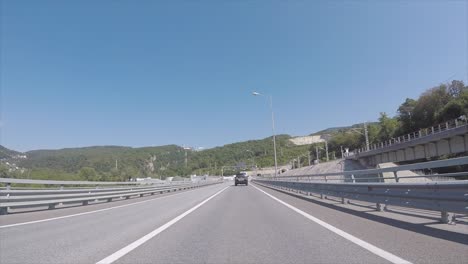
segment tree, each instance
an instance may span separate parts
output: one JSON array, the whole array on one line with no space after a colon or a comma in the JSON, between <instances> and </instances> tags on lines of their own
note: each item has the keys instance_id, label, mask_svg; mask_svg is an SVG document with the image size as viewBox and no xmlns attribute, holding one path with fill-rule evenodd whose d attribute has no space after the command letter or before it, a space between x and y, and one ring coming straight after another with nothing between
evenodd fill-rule
<instances>
[{"instance_id":1,"label":"tree","mask_svg":"<svg viewBox=\"0 0 468 264\"><path fill-rule=\"evenodd\" d=\"M380 130L378 134L380 140L382 141L387 140L395 136L395 132L397 131L398 127L398 121L394 118L389 118L385 112L381 112L379 120Z\"/></svg>"},{"instance_id":2,"label":"tree","mask_svg":"<svg viewBox=\"0 0 468 264\"><path fill-rule=\"evenodd\" d=\"M459 97L464 89L465 89L463 81L453 80L448 86L448 91L449 95L455 98Z\"/></svg>"},{"instance_id":3,"label":"tree","mask_svg":"<svg viewBox=\"0 0 468 264\"><path fill-rule=\"evenodd\" d=\"M432 126L437 124L440 120L439 114L445 106L449 103L452 98L447 91L447 85L440 85L440 86L430 89L424 93L420 96L414 109L414 113L413 118L416 130L419 129Z\"/></svg>"},{"instance_id":4,"label":"tree","mask_svg":"<svg viewBox=\"0 0 468 264\"><path fill-rule=\"evenodd\" d=\"M9 170L7 166L3 164L0 164L0 177L3 178L7 178L9 175Z\"/></svg>"},{"instance_id":5,"label":"tree","mask_svg":"<svg viewBox=\"0 0 468 264\"><path fill-rule=\"evenodd\" d=\"M95 181L99 180L99 178L94 168L88 167L82 167L79 173L80 178L81 178L88 181Z\"/></svg>"},{"instance_id":6,"label":"tree","mask_svg":"<svg viewBox=\"0 0 468 264\"><path fill-rule=\"evenodd\" d=\"M374 144L378 143L379 139L379 135L380 127L378 124L368 124L367 128L368 132L369 144Z\"/></svg>"},{"instance_id":7,"label":"tree","mask_svg":"<svg viewBox=\"0 0 468 264\"><path fill-rule=\"evenodd\" d=\"M137 178L139 176L138 169L137 169L133 167L127 166L129 167L125 167L122 174L125 180L128 180L132 178Z\"/></svg>"},{"instance_id":8,"label":"tree","mask_svg":"<svg viewBox=\"0 0 468 264\"><path fill-rule=\"evenodd\" d=\"M442 122L455 119L465 114L464 107L461 101L458 101L454 100L450 102L439 112L438 117L438 122Z\"/></svg>"},{"instance_id":9,"label":"tree","mask_svg":"<svg viewBox=\"0 0 468 264\"><path fill-rule=\"evenodd\" d=\"M415 125L413 120L414 110L417 104L416 100L410 98L406 98L405 102L401 104L397 111L398 111L398 116L397 118L400 123L400 130L397 132L400 134L404 134L409 133L415 130L415 128L414 130Z\"/></svg>"}]
</instances>

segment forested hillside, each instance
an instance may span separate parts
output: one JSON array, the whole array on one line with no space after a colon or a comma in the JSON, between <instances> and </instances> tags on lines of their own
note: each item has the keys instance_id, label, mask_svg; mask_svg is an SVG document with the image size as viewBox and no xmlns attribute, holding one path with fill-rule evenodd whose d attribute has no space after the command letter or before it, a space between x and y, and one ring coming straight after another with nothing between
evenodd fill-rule
<instances>
[{"instance_id":1,"label":"forested hillside","mask_svg":"<svg viewBox=\"0 0 468 264\"><path fill-rule=\"evenodd\" d=\"M248 169L253 166L264 167L274 165L272 137L261 140L254 140L231 144L202 151L195 151L174 145L138 148L111 146L101 146L81 148L73 148L57 150L38 150L26 152L27 159L18 160L17 165L27 169L27 173L11 172L10 177L23 177L46 179L59 179L64 178L68 179L101 180L125 180L132 177L164 177L177 175L186 176L193 174L221 174L222 166L231 166L225 168L226 173L234 173L236 169L231 167L236 165L240 169ZM291 137L287 135L279 135L277 138L278 162L282 164L308 151L308 146L296 146L289 141Z\"/></svg>"},{"instance_id":2,"label":"forested hillside","mask_svg":"<svg viewBox=\"0 0 468 264\"><path fill-rule=\"evenodd\" d=\"M13 150L11 150L0 145L0 159L4 159L13 158L14 156L21 155L21 153Z\"/></svg>"}]
</instances>

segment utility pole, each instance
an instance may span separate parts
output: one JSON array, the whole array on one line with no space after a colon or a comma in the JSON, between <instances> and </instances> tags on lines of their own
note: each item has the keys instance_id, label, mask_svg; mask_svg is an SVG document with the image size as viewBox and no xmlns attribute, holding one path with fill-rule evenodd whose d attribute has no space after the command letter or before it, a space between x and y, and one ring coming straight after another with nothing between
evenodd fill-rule
<instances>
[{"instance_id":1,"label":"utility pole","mask_svg":"<svg viewBox=\"0 0 468 264\"><path fill-rule=\"evenodd\" d=\"M326 160L328 163L329 159L328 146L328 144L326 140L325 139L325 143L326 155Z\"/></svg>"},{"instance_id":2,"label":"utility pole","mask_svg":"<svg viewBox=\"0 0 468 264\"><path fill-rule=\"evenodd\" d=\"M344 156L343 151L343 146L340 146L341 150L341 157L343 160Z\"/></svg>"},{"instance_id":3,"label":"utility pole","mask_svg":"<svg viewBox=\"0 0 468 264\"><path fill-rule=\"evenodd\" d=\"M311 158L310 151L308 151L308 165L311 166Z\"/></svg>"},{"instance_id":4,"label":"utility pole","mask_svg":"<svg viewBox=\"0 0 468 264\"><path fill-rule=\"evenodd\" d=\"M299 155L297 161L298 159L298 168L302 167L301 166L300 157Z\"/></svg>"},{"instance_id":5,"label":"utility pole","mask_svg":"<svg viewBox=\"0 0 468 264\"><path fill-rule=\"evenodd\" d=\"M115 169L118 170L118 161L116 158L115 163Z\"/></svg>"},{"instance_id":6,"label":"utility pole","mask_svg":"<svg viewBox=\"0 0 468 264\"><path fill-rule=\"evenodd\" d=\"M367 128L367 122L364 122L364 129L366 144L366 151L369 151L370 150L369 145L368 131Z\"/></svg>"},{"instance_id":7,"label":"utility pole","mask_svg":"<svg viewBox=\"0 0 468 264\"><path fill-rule=\"evenodd\" d=\"M317 163L319 163L319 153L318 146L316 146L316 155Z\"/></svg>"}]
</instances>

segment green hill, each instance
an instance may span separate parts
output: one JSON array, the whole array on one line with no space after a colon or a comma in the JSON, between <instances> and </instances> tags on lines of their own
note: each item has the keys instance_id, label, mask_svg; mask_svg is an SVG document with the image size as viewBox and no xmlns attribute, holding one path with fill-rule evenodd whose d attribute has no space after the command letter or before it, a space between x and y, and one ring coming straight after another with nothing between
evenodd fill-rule
<instances>
[{"instance_id":1,"label":"green hill","mask_svg":"<svg viewBox=\"0 0 468 264\"><path fill-rule=\"evenodd\" d=\"M0 159L10 159L18 155L23 155L21 154L23 153L12 150L11 150L5 147L0 145Z\"/></svg>"},{"instance_id":2,"label":"green hill","mask_svg":"<svg viewBox=\"0 0 468 264\"><path fill-rule=\"evenodd\" d=\"M16 160L17 165L28 170L28 177L47 179L76 179L99 180L125 180L131 177L164 177L177 175L186 176L193 174L199 175L208 173L212 175L216 174L220 175L223 166L233 166L240 165L239 169L247 169L253 166L264 167L274 166L272 137L259 140L253 140L230 144L201 151L187 150L179 146L173 145L137 148L117 146L99 146L80 148L70 148L55 150L37 150L25 152L27 159ZM290 135L277 135L277 142L278 164L286 164L292 159L305 154L310 146L296 146L289 141ZM17 173L12 177L26 177L22 174ZM233 173L233 169L227 173Z\"/></svg>"}]
</instances>

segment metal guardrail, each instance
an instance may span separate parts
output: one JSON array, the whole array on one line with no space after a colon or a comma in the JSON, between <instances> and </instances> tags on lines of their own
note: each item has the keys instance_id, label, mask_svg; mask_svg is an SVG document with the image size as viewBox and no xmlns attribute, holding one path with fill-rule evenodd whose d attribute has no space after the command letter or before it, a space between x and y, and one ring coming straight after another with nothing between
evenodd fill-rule
<instances>
[{"instance_id":1,"label":"metal guardrail","mask_svg":"<svg viewBox=\"0 0 468 264\"><path fill-rule=\"evenodd\" d=\"M468 157L463 157L451 159L428 162L378 169L360 170L335 173L330 173L315 175L291 176L272 178L256 178L254 182L274 188L304 193L308 195L317 194L323 199L326 196L340 197L343 204L350 200L355 200L375 203L378 210L384 211L387 205L391 205L437 211L441 212L442 222L448 223L453 221L454 213L468 214L468 180L439 181L420 183L400 183L397 173L398 171L413 170L419 170L464 165L468 164ZM385 172L393 172L395 176L390 178L395 179L396 183L356 183L353 175L381 174ZM468 175L468 172L458 172L442 174L404 177L405 178L432 177L456 177ZM330 179L329 176L342 176L341 182L332 182L336 179ZM351 182L345 182L344 176L351 176Z\"/></svg>"},{"instance_id":2,"label":"metal guardrail","mask_svg":"<svg viewBox=\"0 0 468 264\"><path fill-rule=\"evenodd\" d=\"M49 209L54 209L57 205L70 204L78 204L87 205L91 202L98 201L105 201L110 202L114 199L128 199L132 197L142 197L145 195L153 195L157 193L161 193L189 189L213 184L222 183L222 178L219 180L212 180L192 182L184 182L172 184L156 184L152 186L115 188L88 189L42 189L20 190L11 190L13 189L0 190L0 214L8 214L9 208L31 208L39 206L48 206ZM50 182L46 184L65 185L76 185L77 182L67 181L50 181L32 180L8 179L1 178L3 183L10 183L45 184L42 182ZM103 182L99 185L112 185L115 183ZM90 182L79 182L85 184Z\"/></svg>"},{"instance_id":3,"label":"metal guardrail","mask_svg":"<svg viewBox=\"0 0 468 264\"><path fill-rule=\"evenodd\" d=\"M384 211L387 205L416 208L441 212L441 221L445 223L453 222L453 213L468 214L468 181L450 182L439 183L439 182L415 184L395 183L386 184L378 183L356 183L352 184L297 182L262 180L257 179L253 181L267 186L303 193L309 195L314 193L319 195L323 200L327 196L339 197L344 205L351 200L355 200L376 203L377 210Z\"/></svg>"},{"instance_id":4,"label":"metal guardrail","mask_svg":"<svg viewBox=\"0 0 468 264\"><path fill-rule=\"evenodd\" d=\"M150 184L154 184L154 182L141 181L127 182L110 182L88 181L68 181L46 180L39 180L27 179L5 178L0 178L0 183L9 184L32 184L55 185L90 185L94 186L103 185L135 185Z\"/></svg>"}]
</instances>

